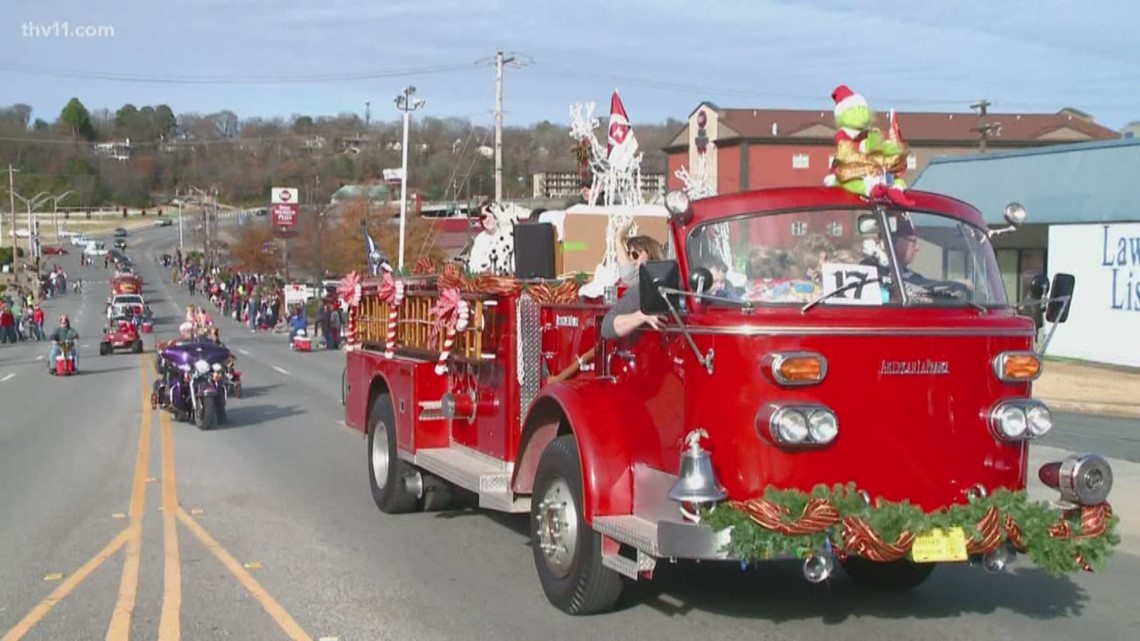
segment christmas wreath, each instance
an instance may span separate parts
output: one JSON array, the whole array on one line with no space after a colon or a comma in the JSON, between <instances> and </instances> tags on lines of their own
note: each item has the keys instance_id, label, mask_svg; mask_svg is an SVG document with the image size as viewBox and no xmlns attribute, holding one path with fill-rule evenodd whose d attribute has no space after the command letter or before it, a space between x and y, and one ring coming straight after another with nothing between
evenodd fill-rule
<instances>
[{"instance_id":1,"label":"christmas wreath","mask_svg":"<svg viewBox=\"0 0 1140 641\"><path fill-rule=\"evenodd\" d=\"M1101 569L1120 539L1116 532L1118 521L1107 503L1060 511L1046 503L1029 501L1025 492L998 489L988 496L973 496L967 504L956 504L930 514L907 502L870 501L851 484L830 487L819 485L810 493L769 488L762 498L729 502L704 511L701 517L703 523L718 531L731 527L731 539L725 551L741 561L750 563L782 556L802 558L831 551L842 561L849 554L884 563L910 557L917 536L936 530L964 529L966 536L966 550L969 555L987 554L1007 545L1029 557L1035 564L1054 575L1080 570Z\"/></svg>"}]
</instances>

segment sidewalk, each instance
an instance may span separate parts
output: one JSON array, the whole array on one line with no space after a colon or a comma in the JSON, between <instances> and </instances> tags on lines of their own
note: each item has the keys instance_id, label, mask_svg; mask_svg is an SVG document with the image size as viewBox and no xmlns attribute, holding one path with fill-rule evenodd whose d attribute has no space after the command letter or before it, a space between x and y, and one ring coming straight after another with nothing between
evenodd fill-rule
<instances>
[{"instance_id":1,"label":"sidewalk","mask_svg":"<svg viewBox=\"0 0 1140 641\"><path fill-rule=\"evenodd\" d=\"M1033 396L1045 402L1055 411L1074 412L1140 418L1140 370L1136 369L1066 360L1046 359L1041 377L1033 385Z\"/></svg>"}]
</instances>

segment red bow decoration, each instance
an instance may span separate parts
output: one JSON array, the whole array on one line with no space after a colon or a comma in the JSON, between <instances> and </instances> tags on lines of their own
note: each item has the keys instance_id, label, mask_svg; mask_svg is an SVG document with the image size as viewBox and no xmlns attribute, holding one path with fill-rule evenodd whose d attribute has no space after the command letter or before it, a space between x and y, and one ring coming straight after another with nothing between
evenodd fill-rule
<instances>
[{"instance_id":1,"label":"red bow decoration","mask_svg":"<svg viewBox=\"0 0 1140 641\"><path fill-rule=\"evenodd\" d=\"M383 274L382 281L377 290L377 295L380 300L387 302L393 302L396 292L396 284L391 272L385 271Z\"/></svg>"},{"instance_id":2,"label":"red bow decoration","mask_svg":"<svg viewBox=\"0 0 1140 641\"><path fill-rule=\"evenodd\" d=\"M431 313L435 318L430 334L429 340L433 342L438 339L441 330L455 322L456 319L455 314L462 296L459 288L449 288L442 291L439 298L434 306L431 310Z\"/></svg>"},{"instance_id":3,"label":"red bow decoration","mask_svg":"<svg viewBox=\"0 0 1140 641\"><path fill-rule=\"evenodd\" d=\"M350 306L355 306L359 304L359 293L357 287L360 283L361 279L358 273L354 271L345 276L341 281L337 288L338 297Z\"/></svg>"}]
</instances>

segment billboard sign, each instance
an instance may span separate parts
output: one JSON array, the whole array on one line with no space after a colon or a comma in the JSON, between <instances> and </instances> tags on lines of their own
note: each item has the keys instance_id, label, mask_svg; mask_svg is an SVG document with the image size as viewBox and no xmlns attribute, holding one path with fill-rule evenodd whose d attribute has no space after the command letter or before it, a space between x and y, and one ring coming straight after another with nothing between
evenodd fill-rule
<instances>
[{"instance_id":1,"label":"billboard sign","mask_svg":"<svg viewBox=\"0 0 1140 641\"><path fill-rule=\"evenodd\" d=\"M1076 287L1067 323L1059 328L1050 347L1050 352L1056 355L1104 363L1135 367L1140 366L1140 341L1135 340L1137 322L1140 317L1140 223L1121 224L1053 225L1049 230L1048 267L1049 274L1070 273L1076 277Z\"/></svg>"},{"instance_id":2,"label":"billboard sign","mask_svg":"<svg viewBox=\"0 0 1140 641\"><path fill-rule=\"evenodd\" d=\"M272 217L274 227L291 228L297 225L299 209L298 189L274 187L272 193L270 210Z\"/></svg>"}]
</instances>

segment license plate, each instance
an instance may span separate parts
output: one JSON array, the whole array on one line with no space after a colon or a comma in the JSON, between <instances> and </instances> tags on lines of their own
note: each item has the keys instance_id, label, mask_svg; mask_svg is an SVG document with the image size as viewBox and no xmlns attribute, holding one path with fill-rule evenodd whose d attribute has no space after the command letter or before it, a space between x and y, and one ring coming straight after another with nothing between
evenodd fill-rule
<instances>
[{"instance_id":1,"label":"license plate","mask_svg":"<svg viewBox=\"0 0 1140 641\"><path fill-rule=\"evenodd\" d=\"M913 561L917 563L948 562L964 561L968 559L966 547L966 536L963 528L957 527L946 531L939 529L932 530L916 537L911 552Z\"/></svg>"}]
</instances>

